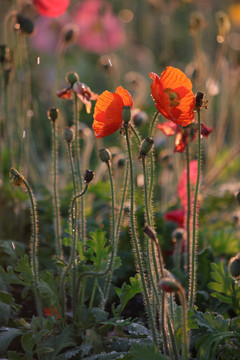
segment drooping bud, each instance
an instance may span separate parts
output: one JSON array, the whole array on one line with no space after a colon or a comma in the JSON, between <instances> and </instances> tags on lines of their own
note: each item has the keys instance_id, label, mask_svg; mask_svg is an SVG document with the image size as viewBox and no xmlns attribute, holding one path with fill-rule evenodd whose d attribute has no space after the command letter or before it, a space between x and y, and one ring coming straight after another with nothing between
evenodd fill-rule
<instances>
[{"instance_id":1,"label":"drooping bud","mask_svg":"<svg viewBox=\"0 0 240 360\"><path fill-rule=\"evenodd\" d=\"M59 112L58 108L52 107L48 110L48 118L54 122L58 117Z\"/></svg>"},{"instance_id":2,"label":"drooping bud","mask_svg":"<svg viewBox=\"0 0 240 360\"><path fill-rule=\"evenodd\" d=\"M71 86L75 85L73 84L79 81L79 77L77 73L75 72L68 72L66 75L66 80Z\"/></svg>"},{"instance_id":3,"label":"drooping bud","mask_svg":"<svg viewBox=\"0 0 240 360\"><path fill-rule=\"evenodd\" d=\"M20 13L16 15L16 19L17 23L15 25L15 29L16 31L20 31L25 34L27 35L31 35L33 33L34 29L34 25L32 21L33 20L31 20L24 16Z\"/></svg>"},{"instance_id":4,"label":"drooping bud","mask_svg":"<svg viewBox=\"0 0 240 360\"><path fill-rule=\"evenodd\" d=\"M103 148L99 150L99 157L102 162L108 163L111 159L111 154L109 150L105 148Z\"/></svg>"},{"instance_id":5,"label":"drooping bud","mask_svg":"<svg viewBox=\"0 0 240 360\"><path fill-rule=\"evenodd\" d=\"M152 147L154 143L154 139L151 137L146 137L148 138L144 139L141 145L140 150L140 157L145 156L149 153L152 148Z\"/></svg>"},{"instance_id":6,"label":"drooping bud","mask_svg":"<svg viewBox=\"0 0 240 360\"><path fill-rule=\"evenodd\" d=\"M168 292L172 292L176 293L180 291L181 287L180 283L173 279L169 278L165 277L167 278L162 278L160 282L160 287L161 287L163 291Z\"/></svg>"},{"instance_id":7,"label":"drooping bud","mask_svg":"<svg viewBox=\"0 0 240 360\"><path fill-rule=\"evenodd\" d=\"M130 122L131 118L131 107L129 106L123 106L122 111L122 119L125 124L128 124Z\"/></svg>"},{"instance_id":8,"label":"drooping bud","mask_svg":"<svg viewBox=\"0 0 240 360\"><path fill-rule=\"evenodd\" d=\"M226 13L222 11L218 11L215 16L216 16L216 20L218 27L217 43L223 43L226 37L230 30L231 24L229 18L229 17Z\"/></svg>"},{"instance_id":9,"label":"drooping bud","mask_svg":"<svg viewBox=\"0 0 240 360\"><path fill-rule=\"evenodd\" d=\"M184 231L185 230L181 228L177 228L173 233L172 235L173 239L174 239L178 242L183 240Z\"/></svg>"},{"instance_id":10,"label":"drooping bud","mask_svg":"<svg viewBox=\"0 0 240 360\"><path fill-rule=\"evenodd\" d=\"M64 140L68 143L71 143L74 139L74 132L72 128L68 127L66 127L63 132L63 136Z\"/></svg>"},{"instance_id":11,"label":"drooping bud","mask_svg":"<svg viewBox=\"0 0 240 360\"><path fill-rule=\"evenodd\" d=\"M91 170L86 170L84 175L84 179L87 184L89 184L93 179L95 175L95 173Z\"/></svg>"},{"instance_id":12,"label":"drooping bud","mask_svg":"<svg viewBox=\"0 0 240 360\"><path fill-rule=\"evenodd\" d=\"M16 169L12 168L11 167L10 172L9 177L10 175L10 181L16 186L22 186L24 183L24 178Z\"/></svg>"},{"instance_id":13,"label":"drooping bud","mask_svg":"<svg viewBox=\"0 0 240 360\"><path fill-rule=\"evenodd\" d=\"M202 14L198 12L193 12L190 17L189 30L191 35L194 35L200 32L207 24L207 23Z\"/></svg>"},{"instance_id":14,"label":"drooping bud","mask_svg":"<svg viewBox=\"0 0 240 360\"><path fill-rule=\"evenodd\" d=\"M62 31L62 38L64 43L70 44L74 42L77 38L79 33L79 29L77 25L75 24L70 23L70 24L65 25Z\"/></svg>"},{"instance_id":15,"label":"drooping bud","mask_svg":"<svg viewBox=\"0 0 240 360\"><path fill-rule=\"evenodd\" d=\"M229 272L233 279L236 280L240 278L240 251L236 256L231 258L228 265Z\"/></svg>"}]
</instances>

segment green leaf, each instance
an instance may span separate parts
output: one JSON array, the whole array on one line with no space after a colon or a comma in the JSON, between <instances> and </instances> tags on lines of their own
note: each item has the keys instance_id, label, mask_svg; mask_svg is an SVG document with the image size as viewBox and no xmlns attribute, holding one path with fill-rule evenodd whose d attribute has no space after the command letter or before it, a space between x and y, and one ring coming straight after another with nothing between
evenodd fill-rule
<instances>
[{"instance_id":1,"label":"green leaf","mask_svg":"<svg viewBox=\"0 0 240 360\"><path fill-rule=\"evenodd\" d=\"M0 355L4 355L12 341L17 337L22 335L22 330L21 330L14 328L0 328Z\"/></svg>"},{"instance_id":2,"label":"green leaf","mask_svg":"<svg viewBox=\"0 0 240 360\"><path fill-rule=\"evenodd\" d=\"M28 356L31 355L32 355L33 358L33 348L35 345L35 339L34 339L32 331L30 331L28 332L22 336L21 340L21 344L24 350L27 354Z\"/></svg>"},{"instance_id":3,"label":"green leaf","mask_svg":"<svg viewBox=\"0 0 240 360\"><path fill-rule=\"evenodd\" d=\"M33 280L33 276L31 268L29 262L28 256L26 254L25 256L19 259L15 268L15 271L20 273L20 275L19 276L21 280L23 280L26 286L30 286Z\"/></svg>"},{"instance_id":4,"label":"green leaf","mask_svg":"<svg viewBox=\"0 0 240 360\"><path fill-rule=\"evenodd\" d=\"M5 303L1 302L0 303L0 326L3 326L8 324L9 318L10 316L10 312L11 306Z\"/></svg>"},{"instance_id":5,"label":"green leaf","mask_svg":"<svg viewBox=\"0 0 240 360\"><path fill-rule=\"evenodd\" d=\"M107 246L106 232L105 232L100 229L98 229L94 232L90 232L91 239L87 240L87 244L88 248L85 254L86 257L93 262L95 270L100 271L98 270L102 270L106 268L106 260L107 260L111 250L111 246Z\"/></svg>"},{"instance_id":6,"label":"green leaf","mask_svg":"<svg viewBox=\"0 0 240 360\"><path fill-rule=\"evenodd\" d=\"M138 344L136 343L131 346L129 354L132 356L131 360L145 360L149 359L154 360L168 360L168 359L165 355L161 354L157 348L154 344L149 345L143 344Z\"/></svg>"},{"instance_id":7,"label":"green leaf","mask_svg":"<svg viewBox=\"0 0 240 360\"><path fill-rule=\"evenodd\" d=\"M129 301L137 294L142 292L142 286L141 288L140 278L139 274L136 274L135 277L130 277L130 285L124 282L121 288L115 288L115 290L120 300L120 307L119 312L119 316Z\"/></svg>"},{"instance_id":8,"label":"green leaf","mask_svg":"<svg viewBox=\"0 0 240 360\"><path fill-rule=\"evenodd\" d=\"M91 315L92 313L93 315L96 320L96 322L100 323L107 320L108 314L108 313L103 310L99 308L91 308L90 311Z\"/></svg>"}]
</instances>

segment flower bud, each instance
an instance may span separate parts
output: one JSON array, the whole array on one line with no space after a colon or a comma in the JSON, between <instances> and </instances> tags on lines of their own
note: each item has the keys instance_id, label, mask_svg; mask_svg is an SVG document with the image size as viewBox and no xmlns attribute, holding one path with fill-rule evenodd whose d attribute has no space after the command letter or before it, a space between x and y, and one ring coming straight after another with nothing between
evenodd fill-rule
<instances>
[{"instance_id":1,"label":"flower bud","mask_svg":"<svg viewBox=\"0 0 240 360\"><path fill-rule=\"evenodd\" d=\"M239 252L236 256L231 258L228 265L229 272L233 279L236 280L240 278L240 254Z\"/></svg>"},{"instance_id":2,"label":"flower bud","mask_svg":"<svg viewBox=\"0 0 240 360\"><path fill-rule=\"evenodd\" d=\"M206 21L201 13L197 12L193 12L190 17L190 19L189 30L191 35L194 35L200 32L206 25L207 24Z\"/></svg>"},{"instance_id":3,"label":"flower bud","mask_svg":"<svg viewBox=\"0 0 240 360\"><path fill-rule=\"evenodd\" d=\"M148 117L147 113L144 111L140 111L139 109L135 109L137 110L134 110L132 115L133 122L136 127L139 127L145 124L146 122L147 124Z\"/></svg>"},{"instance_id":4,"label":"flower bud","mask_svg":"<svg viewBox=\"0 0 240 360\"><path fill-rule=\"evenodd\" d=\"M16 169L12 168L11 167L10 172L9 177L10 175L10 181L16 186L22 186L24 183L24 178Z\"/></svg>"},{"instance_id":5,"label":"flower bud","mask_svg":"<svg viewBox=\"0 0 240 360\"><path fill-rule=\"evenodd\" d=\"M66 127L63 132L63 136L64 140L68 143L71 143L74 139L74 132L72 128Z\"/></svg>"},{"instance_id":6,"label":"flower bud","mask_svg":"<svg viewBox=\"0 0 240 360\"><path fill-rule=\"evenodd\" d=\"M31 35L33 33L34 29L34 25L32 21L21 14L20 13L16 15L16 19L17 23L15 24L15 28L18 32L19 30L23 33L27 35Z\"/></svg>"},{"instance_id":7,"label":"flower bud","mask_svg":"<svg viewBox=\"0 0 240 360\"><path fill-rule=\"evenodd\" d=\"M162 278L160 282L160 287L161 287L163 291L168 292L172 292L176 293L180 291L181 287L180 282L179 284L176 280L172 279L165 277L167 278Z\"/></svg>"},{"instance_id":8,"label":"flower bud","mask_svg":"<svg viewBox=\"0 0 240 360\"><path fill-rule=\"evenodd\" d=\"M87 184L89 184L93 179L95 175L95 173L91 170L86 170L84 175L84 179Z\"/></svg>"},{"instance_id":9,"label":"flower bud","mask_svg":"<svg viewBox=\"0 0 240 360\"><path fill-rule=\"evenodd\" d=\"M122 119L125 124L129 123L131 119L131 107L129 106L123 106L122 109Z\"/></svg>"},{"instance_id":10,"label":"flower bud","mask_svg":"<svg viewBox=\"0 0 240 360\"><path fill-rule=\"evenodd\" d=\"M144 139L141 145L140 152L140 157L142 156L146 156L150 151L151 150L154 143L154 139L151 137L146 137L148 138Z\"/></svg>"},{"instance_id":11,"label":"flower bud","mask_svg":"<svg viewBox=\"0 0 240 360\"><path fill-rule=\"evenodd\" d=\"M143 231L151 240L155 242L158 241L155 239L157 239L155 231L149 226L147 225L144 229Z\"/></svg>"},{"instance_id":12,"label":"flower bud","mask_svg":"<svg viewBox=\"0 0 240 360\"><path fill-rule=\"evenodd\" d=\"M103 148L99 150L99 157L102 162L108 163L111 159L111 154L109 150L105 148Z\"/></svg>"},{"instance_id":13,"label":"flower bud","mask_svg":"<svg viewBox=\"0 0 240 360\"><path fill-rule=\"evenodd\" d=\"M70 24L65 25L62 31L62 38L65 43L70 44L72 43L77 39L79 31L78 26L74 24L70 23Z\"/></svg>"},{"instance_id":14,"label":"flower bud","mask_svg":"<svg viewBox=\"0 0 240 360\"><path fill-rule=\"evenodd\" d=\"M59 112L58 108L52 107L48 110L48 118L52 120L53 122L58 118L58 114Z\"/></svg>"},{"instance_id":15,"label":"flower bud","mask_svg":"<svg viewBox=\"0 0 240 360\"><path fill-rule=\"evenodd\" d=\"M178 243L178 241L182 241L183 239L184 231L185 230L181 228L177 228L173 233L172 235L173 239L175 239Z\"/></svg>"},{"instance_id":16,"label":"flower bud","mask_svg":"<svg viewBox=\"0 0 240 360\"><path fill-rule=\"evenodd\" d=\"M66 80L71 86L75 85L73 84L79 81L79 77L77 73L75 72L68 72L66 75Z\"/></svg>"}]
</instances>

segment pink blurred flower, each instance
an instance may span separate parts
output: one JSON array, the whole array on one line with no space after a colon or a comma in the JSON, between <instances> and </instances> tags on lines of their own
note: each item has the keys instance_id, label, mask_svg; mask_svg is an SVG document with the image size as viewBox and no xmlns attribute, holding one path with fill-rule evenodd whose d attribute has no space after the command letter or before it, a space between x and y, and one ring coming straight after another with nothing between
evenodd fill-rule
<instances>
[{"instance_id":1,"label":"pink blurred flower","mask_svg":"<svg viewBox=\"0 0 240 360\"><path fill-rule=\"evenodd\" d=\"M181 177L178 184L178 195L181 201L183 208L187 208L187 169L185 168L182 173ZM198 161L196 160L191 160L189 166L190 188L191 188L195 187L197 179L197 175Z\"/></svg>"},{"instance_id":2,"label":"pink blurred flower","mask_svg":"<svg viewBox=\"0 0 240 360\"><path fill-rule=\"evenodd\" d=\"M164 218L165 220L174 222L181 228L185 227L184 226L184 210L182 209L177 209L175 210L171 210L167 212L164 214Z\"/></svg>"},{"instance_id":3,"label":"pink blurred flower","mask_svg":"<svg viewBox=\"0 0 240 360\"><path fill-rule=\"evenodd\" d=\"M48 17L56 17L60 16L65 13L69 5L69 0L33 0L33 2L39 14Z\"/></svg>"},{"instance_id":4,"label":"pink blurred flower","mask_svg":"<svg viewBox=\"0 0 240 360\"><path fill-rule=\"evenodd\" d=\"M113 13L111 4L104 0L84 0L77 8L73 16L73 20L79 27L79 34L78 43L80 47L88 51L100 54L115 50L124 44L126 38L124 29L118 17Z\"/></svg>"}]
</instances>

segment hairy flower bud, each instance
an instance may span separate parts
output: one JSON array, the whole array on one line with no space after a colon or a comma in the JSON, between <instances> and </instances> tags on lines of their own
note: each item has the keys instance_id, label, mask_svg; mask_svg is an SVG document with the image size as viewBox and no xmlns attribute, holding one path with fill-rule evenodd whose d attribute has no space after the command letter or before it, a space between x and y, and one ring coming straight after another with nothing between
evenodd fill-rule
<instances>
[{"instance_id":1,"label":"hairy flower bud","mask_svg":"<svg viewBox=\"0 0 240 360\"><path fill-rule=\"evenodd\" d=\"M109 150L105 148L103 148L99 150L99 157L102 162L108 163L111 159L111 154Z\"/></svg>"},{"instance_id":2,"label":"hairy flower bud","mask_svg":"<svg viewBox=\"0 0 240 360\"><path fill-rule=\"evenodd\" d=\"M154 139L151 137L146 137L148 138L144 139L141 145L140 152L140 157L142 156L146 156L150 151L151 150L154 143Z\"/></svg>"},{"instance_id":3,"label":"hairy flower bud","mask_svg":"<svg viewBox=\"0 0 240 360\"><path fill-rule=\"evenodd\" d=\"M87 184L89 184L93 179L95 175L95 173L91 170L86 170L84 175L84 179Z\"/></svg>"},{"instance_id":4,"label":"hairy flower bud","mask_svg":"<svg viewBox=\"0 0 240 360\"><path fill-rule=\"evenodd\" d=\"M10 181L16 186L22 186L24 183L24 178L16 169L12 168L11 167L10 172L9 177L10 175Z\"/></svg>"},{"instance_id":5,"label":"hairy flower bud","mask_svg":"<svg viewBox=\"0 0 240 360\"><path fill-rule=\"evenodd\" d=\"M54 122L58 117L59 112L58 108L52 107L48 110L48 118L52 120Z\"/></svg>"},{"instance_id":6,"label":"hairy flower bud","mask_svg":"<svg viewBox=\"0 0 240 360\"><path fill-rule=\"evenodd\" d=\"M79 81L79 77L77 73L75 72L68 72L66 75L66 80L71 86L75 85L73 84Z\"/></svg>"},{"instance_id":7,"label":"hairy flower bud","mask_svg":"<svg viewBox=\"0 0 240 360\"><path fill-rule=\"evenodd\" d=\"M33 20L31 20L24 16L20 13L16 15L16 19L17 23L15 25L15 30L20 31L25 34L27 35L31 35L33 33L34 29L34 25L32 21Z\"/></svg>"},{"instance_id":8,"label":"hairy flower bud","mask_svg":"<svg viewBox=\"0 0 240 360\"><path fill-rule=\"evenodd\" d=\"M122 109L122 119L125 124L129 123L131 119L131 107L129 106L123 106Z\"/></svg>"},{"instance_id":9,"label":"hairy flower bud","mask_svg":"<svg viewBox=\"0 0 240 360\"><path fill-rule=\"evenodd\" d=\"M233 279L236 280L240 278L240 251L236 256L231 258L228 265L229 272Z\"/></svg>"},{"instance_id":10,"label":"hairy flower bud","mask_svg":"<svg viewBox=\"0 0 240 360\"><path fill-rule=\"evenodd\" d=\"M63 132L63 137L66 142L71 143L74 139L74 132L72 128L68 127L66 127Z\"/></svg>"},{"instance_id":11,"label":"hairy flower bud","mask_svg":"<svg viewBox=\"0 0 240 360\"><path fill-rule=\"evenodd\" d=\"M180 282L179 284L176 280L172 279L165 277L167 278L162 278L160 282L160 287L161 287L163 291L168 292L172 292L176 293L180 291L181 287Z\"/></svg>"}]
</instances>

